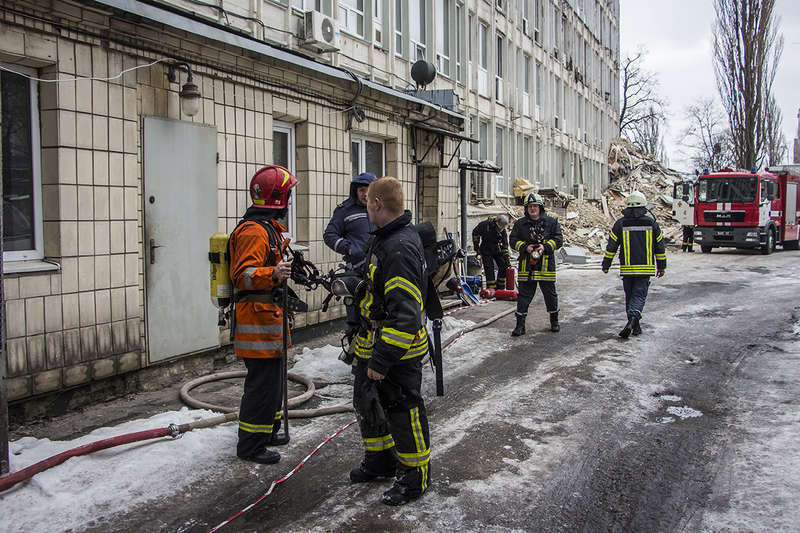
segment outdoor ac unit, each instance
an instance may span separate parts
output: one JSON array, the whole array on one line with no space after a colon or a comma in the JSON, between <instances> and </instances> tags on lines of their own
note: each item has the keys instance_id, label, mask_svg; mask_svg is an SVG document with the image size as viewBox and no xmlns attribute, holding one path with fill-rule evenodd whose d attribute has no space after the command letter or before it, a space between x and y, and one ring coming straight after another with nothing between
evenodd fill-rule
<instances>
[{"instance_id":1,"label":"outdoor ac unit","mask_svg":"<svg viewBox=\"0 0 800 533\"><path fill-rule=\"evenodd\" d=\"M318 11L311 11L304 12L304 32L302 45L307 46L314 47L321 51L338 51L338 31L335 20Z\"/></svg>"},{"instance_id":2,"label":"outdoor ac unit","mask_svg":"<svg viewBox=\"0 0 800 533\"><path fill-rule=\"evenodd\" d=\"M495 174L479 173L477 192L477 198L480 200L494 200L496 196L495 189Z\"/></svg>"}]
</instances>

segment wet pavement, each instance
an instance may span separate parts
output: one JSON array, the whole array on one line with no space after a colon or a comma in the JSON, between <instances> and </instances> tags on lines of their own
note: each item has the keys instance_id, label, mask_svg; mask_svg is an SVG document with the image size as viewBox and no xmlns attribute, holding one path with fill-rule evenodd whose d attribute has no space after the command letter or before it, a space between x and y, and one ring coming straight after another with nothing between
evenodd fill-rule
<instances>
[{"instance_id":1,"label":"wet pavement","mask_svg":"<svg viewBox=\"0 0 800 533\"><path fill-rule=\"evenodd\" d=\"M425 497L403 508L387 508L378 502L389 482L351 486L346 472L360 460L361 446L357 427L351 427L332 440L285 484L221 531L794 531L800 521L800 511L795 503L800 495L800 460L794 447L800 426L800 343L797 301L800 252L778 252L772 255L716 250L711 254L670 253L667 277L652 282L643 320L643 336L623 341L615 335L624 323L624 296L618 275L600 273L597 263L561 269L558 276L562 331L553 334L539 293L530 308L527 335L512 340L513 313L460 339L445 352L445 397L434 396L432 372L423 375L432 436L431 485ZM220 463L216 475L174 496L98 520L86 531L206 531L264 494L270 482L288 472L321 441L353 418L341 413L320 419L294 421L295 434L279 465L261 466L230 459ZM113 425L116 419L138 417L180 407L177 388L128 397L24 429L29 435L65 439L93 425ZM514 306L507 301L457 312L456 317L478 323ZM217 400L238 401L238 384L232 380L202 391ZM335 344L334 338L313 341Z\"/></svg>"}]
</instances>

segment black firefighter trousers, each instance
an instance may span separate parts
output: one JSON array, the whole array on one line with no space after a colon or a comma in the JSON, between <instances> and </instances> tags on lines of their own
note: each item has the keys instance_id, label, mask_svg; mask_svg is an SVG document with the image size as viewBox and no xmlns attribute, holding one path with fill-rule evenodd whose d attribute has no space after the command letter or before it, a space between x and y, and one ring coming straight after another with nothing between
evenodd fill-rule
<instances>
[{"instance_id":1,"label":"black firefighter trousers","mask_svg":"<svg viewBox=\"0 0 800 533\"><path fill-rule=\"evenodd\" d=\"M555 313L559 310L557 293L555 281L525 281L518 283L519 289L517 304L517 315L526 316L528 311L529 306L535 295L537 284L540 286L548 313Z\"/></svg>"},{"instance_id":2,"label":"black firefighter trousers","mask_svg":"<svg viewBox=\"0 0 800 533\"><path fill-rule=\"evenodd\" d=\"M430 440L426 409L420 392L422 372L419 358L394 365L382 381L373 381L366 376L367 360L359 360L351 371L354 376L354 391L353 402L360 428L365 450L364 466L375 473L394 472L396 464L396 484L402 485L411 497L420 496L429 486Z\"/></svg>"},{"instance_id":3,"label":"black firefighter trousers","mask_svg":"<svg viewBox=\"0 0 800 533\"><path fill-rule=\"evenodd\" d=\"M507 259L501 254L485 254L481 251L481 256L486 282L486 287L492 289L506 289L506 277Z\"/></svg>"},{"instance_id":4,"label":"black firefighter trousers","mask_svg":"<svg viewBox=\"0 0 800 533\"><path fill-rule=\"evenodd\" d=\"M273 435L278 432L281 425L283 392L283 383L282 358L244 358L244 363L247 369L247 375L244 382L244 389L239 412L239 421L237 455L241 457L249 457L257 454L271 444Z\"/></svg>"}]
</instances>

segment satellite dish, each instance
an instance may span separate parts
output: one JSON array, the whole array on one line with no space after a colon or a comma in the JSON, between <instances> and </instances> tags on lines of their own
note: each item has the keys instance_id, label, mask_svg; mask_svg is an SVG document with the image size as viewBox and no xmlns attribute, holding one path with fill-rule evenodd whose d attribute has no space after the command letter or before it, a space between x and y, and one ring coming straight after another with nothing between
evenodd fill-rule
<instances>
[{"instance_id":1,"label":"satellite dish","mask_svg":"<svg viewBox=\"0 0 800 533\"><path fill-rule=\"evenodd\" d=\"M424 60L418 60L412 65L411 72L411 76L419 88L420 87L424 88L427 85L433 81L436 75L436 69L434 65Z\"/></svg>"}]
</instances>

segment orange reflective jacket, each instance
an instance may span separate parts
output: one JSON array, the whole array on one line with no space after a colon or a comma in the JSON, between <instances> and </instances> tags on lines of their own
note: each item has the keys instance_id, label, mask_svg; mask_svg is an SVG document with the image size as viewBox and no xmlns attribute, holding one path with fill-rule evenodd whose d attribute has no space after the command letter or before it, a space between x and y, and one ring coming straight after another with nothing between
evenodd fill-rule
<instances>
[{"instance_id":1,"label":"orange reflective jacket","mask_svg":"<svg viewBox=\"0 0 800 533\"><path fill-rule=\"evenodd\" d=\"M232 234L229 241L231 258L230 265L230 276L236 291L263 291L263 295L259 294L235 303L234 349L237 356L251 358L278 358L282 356L282 328L283 312L277 304L260 301L248 301L249 299L268 298L271 290L278 284L273 277L273 270L283 255L284 245L280 241L282 233L286 228L271 218L267 223L275 229L273 236L270 240L269 232L256 221L243 222Z\"/></svg>"}]
</instances>

